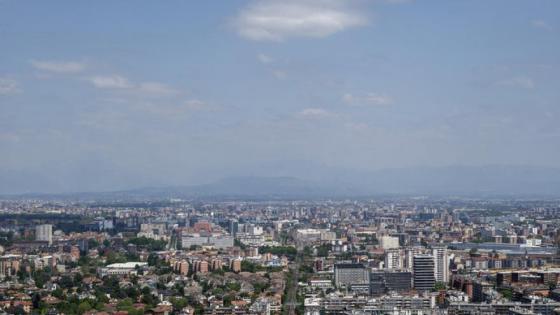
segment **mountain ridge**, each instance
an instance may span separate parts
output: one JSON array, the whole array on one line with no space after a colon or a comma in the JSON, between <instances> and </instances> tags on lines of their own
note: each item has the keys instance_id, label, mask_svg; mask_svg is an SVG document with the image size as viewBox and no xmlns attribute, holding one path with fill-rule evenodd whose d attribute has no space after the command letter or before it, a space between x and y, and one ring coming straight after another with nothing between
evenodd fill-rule
<instances>
[{"instance_id":1,"label":"mountain ridge","mask_svg":"<svg viewBox=\"0 0 560 315\"><path fill-rule=\"evenodd\" d=\"M161 197L181 197L243 196L317 197L368 196L388 194L397 195L515 195L560 196L560 169L543 167L521 166L488 166L458 166L397 168L374 171L344 171L325 173L319 178L301 178L297 176L230 176L208 184L192 185L175 185L135 188L101 192L37 193L12 194L7 196L31 197L44 196L103 196L126 197L130 196Z\"/></svg>"}]
</instances>

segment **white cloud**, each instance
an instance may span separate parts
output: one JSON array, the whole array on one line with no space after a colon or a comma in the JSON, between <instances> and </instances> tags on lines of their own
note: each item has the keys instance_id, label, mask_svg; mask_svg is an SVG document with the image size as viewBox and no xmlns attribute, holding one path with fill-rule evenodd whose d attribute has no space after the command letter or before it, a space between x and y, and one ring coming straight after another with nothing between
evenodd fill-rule
<instances>
[{"instance_id":1,"label":"white cloud","mask_svg":"<svg viewBox=\"0 0 560 315\"><path fill-rule=\"evenodd\" d=\"M15 94L21 92L19 88L18 82L15 80L7 78L1 78L0 76L0 95L4 95Z\"/></svg>"},{"instance_id":2,"label":"white cloud","mask_svg":"<svg viewBox=\"0 0 560 315\"><path fill-rule=\"evenodd\" d=\"M33 60L30 62L32 66L39 70L60 73L77 73L83 71L86 67L85 63L73 62L49 61L41 61Z\"/></svg>"},{"instance_id":3,"label":"white cloud","mask_svg":"<svg viewBox=\"0 0 560 315\"><path fill-rule=\"evenodd\" d=\"M374 93L369 93L365 95L359 96L354 95L349 93L343 95L342 100L349 105L359 105L357 106L363 105L382 106L391 105L394 101L390 96Z\"/></svg>"},{"instance_id":4,"label":"white cloud","mask_svg":"<svg viewBox=\"0 0 560 315\"><path fill-rule=\"evenodd\" d=\"M528 89L532 89L536 86L534 82L531 78L523 76L517 76L519 77L515 77L503 80L497 82L498 85L503 86L518 88Z\"/></svg>"},{"instance_id":5,"label":"white cloud","mask_svg":"<svg viewBox=\"0 0 560 315\"><path fill-rule=\"evenodd\" d=\"M157 82L144 82L136 84L132 82L124 76L113 74L115 75L101 76L94 76L89 78L89 80L95 87L105 89L124 89L135 93L142 96L164 97L178 95L179 91L165 84Z\"/></svg>"},{"instance_id":6,"label":"white cloud","mask_svg":"<svg viewBox=\"0 0 560 315\"><path fill-rule=\"evenodd\" d=\"M234 21L234 25L239 35L250 40L264 40L281 41L287 38L296 37L309 37L322 38L347 29L366 25L369 21L361 12L352 9L349 5L350 1L322 0L269 0L259 1L255 0L247 7L241 11Z\"/></svg>"},{"instance_id":7,"label":"white cloud","mask_svg":"<svg viewBox=\"0 0 560 315\"><path fill-rule=\"evenodd\" d=\"M275 76L274 77L280 80L286 79L287 77L287 73L285 71L281 70L276 70L271 73Z\"/></svg>"},{"instance_id":8,"label":"white cloud","mask_svg":"<svg viewBox=\"0 0 560 315\"><path fill-rule=\"evenodd\" d=\"M319 108L306 108L299 112L298 115L299 117L309 119L316 119L327 118L336 116L335 114L326 110Z\"/></svg>"},{"instance_id":9,"label":"white cloud","mask_svg":"<svg viewBox=\"0 0 560 315\"><path fill-rule=\"evenodd\" d=\"M184 107L189 110L201 110L208 109L209 107L209 105L207 103L197 99L192 99L190 100L189 100L184 103Z\"/></svg>"},{"instance_id":10,"label":"white cloud","mask_svg":"<svg viewBox=\"0 0 560 315\"><path fill-rule=\"evenodd\" d=\"M174 95L178 93L178 91L164 84L156 82L144 82L146 83L141 83L138 87L139 91L147 94L156 95L166 96L169 95Z\"/></svg>"},{"instance_id":11,"label":"white cloud","mask_svg":"<svg viewBox=\"0 0 560 315\"><path fill-rule=\"evenodd\" d=\"M268 64L273 62L274 60L273 58L269 56L262 53L261 53L257 55L257 57L258 61L264 64Z\"/></svg>"},{"instance_id":12,"label":"white cloud","mask_svg":"<svg viewBox=\"0 0 560 315\"><path fill-rule=\"evenodd\" d=\"M548 30L552 30L552 28L551 26L547 21L538 19L539 20L535 20L531 21L531 25L536 28Z\"/></svg>"},{"instance_id":13,"label":"white cloud","mask_svg":"<svg viewBox=\"0 0 560 315\"><path fill-rule=\"evenodd\" d=\"M345 124L346 128L347 128L353 131L367 131L369 128L368 124L364 123L357 123L351 122Z\"/></svg>"},{"instance_id":14,"label":"white cloud","mask_svg":"<svg viewBox=\"0 0 560 315\"><path fill-rule=\"evenodd\" d=\"M95 76L90 78L91 83L96 87L99 88L120 89L124 89L133 87L133 85L129 82L127 78L117 75L111 75L109 76Z\"/></svg>"}]
</instances>

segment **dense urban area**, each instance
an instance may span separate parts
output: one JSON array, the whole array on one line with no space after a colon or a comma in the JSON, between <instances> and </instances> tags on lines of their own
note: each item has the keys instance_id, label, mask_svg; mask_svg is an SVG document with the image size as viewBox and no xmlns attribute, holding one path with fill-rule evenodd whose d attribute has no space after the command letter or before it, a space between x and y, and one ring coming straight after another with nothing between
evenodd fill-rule
<instances>
[{"instance_id":1,"label":"dense urban area","mask_svg":"<svg viewBox=\"0 0 560 315\"><path fill-rule=\"evenodd\" d=\"M5 200L0 203L0 309L7 314L351 314L418 314L560 314L560 299L558 253L560 205L559 201L408 198L383 198L369 200L261 201L185 200L177 199L131 202L85 202L26 200Z\"/></svg>"}]
</instances>

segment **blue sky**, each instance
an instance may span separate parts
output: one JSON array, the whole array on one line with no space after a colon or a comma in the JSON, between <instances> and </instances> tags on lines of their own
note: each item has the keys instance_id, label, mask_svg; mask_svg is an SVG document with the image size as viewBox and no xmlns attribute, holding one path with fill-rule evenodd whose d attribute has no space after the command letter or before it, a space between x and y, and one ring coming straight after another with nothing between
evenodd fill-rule
<instances>
[{"instance_id":1,"label":"blue sky","mask_svg":"<svg viewBox=\"0 0 560 315\"><path fill-rule=\"evenodd\" d=\"M456 1L357 0L165 1L0 1L0 172L4 192L37 191L104 190L148 186L204 183L232 175L301 175L302 165L361 170L423 166L470 165L526 165L560 167L560 2L552 0Z\"/></svg>"}]
</instances>

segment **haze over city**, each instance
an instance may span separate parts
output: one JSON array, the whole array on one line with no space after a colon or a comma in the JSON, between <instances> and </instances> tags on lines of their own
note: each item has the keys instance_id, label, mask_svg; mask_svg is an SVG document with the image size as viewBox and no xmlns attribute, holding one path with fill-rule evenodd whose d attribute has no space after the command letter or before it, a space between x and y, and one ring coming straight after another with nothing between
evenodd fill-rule
<instances>
[{"instance_id":1,"label":"haze over city","mask_svg":"<svg viewBox=\"0 0 560 315\"><path fill-rule=\"evenodd\" d=\"M309 0L150 1L0 0L0 315L560 315L560 0Z\"/></svg>"},{"instance_id":2,"label":"haze over city","mask_svg":"<svg viewBox=\"0 0 560 315\"><path fill-rule=\"evenodd\" d=\"M358 193L395 192L404 183L415 182L406 192L422 191L422 182L438 177L435 193L470 174L473 182L490 175L499 184L482 187L481 191L520 192L526 187L545 188L547 194L560 193L557 173L560 166L560 75L560 3L556 1L414 1L410 0L190 1L143 2L5 1L0 3L0 194L43 192L111 191L141 188L210 184L233 177L288 177L328 186L367 187ZM364 178L393 178L393 187L384 189L384 183L364 183ZM475 192L478 184L471 184L466 190Z\"/></svg>"}]
</instances>

